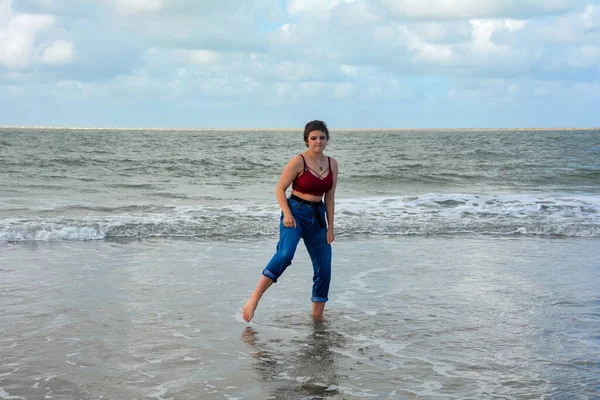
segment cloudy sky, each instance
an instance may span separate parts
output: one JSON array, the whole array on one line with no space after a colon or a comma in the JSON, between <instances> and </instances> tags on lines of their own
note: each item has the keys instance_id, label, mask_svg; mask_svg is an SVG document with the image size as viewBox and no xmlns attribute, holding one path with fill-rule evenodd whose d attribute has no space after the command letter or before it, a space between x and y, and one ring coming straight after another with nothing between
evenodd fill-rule
<instances>
[{"instance_id":1,"label":"cloudy sky","mask_svg":"<svg viewBox=\"0 0 600 400\"><path fill-rule=\"evenodd\" d=\"M600 127L600 0L41 0L0 0L0 125L131 127L266 127L299 128L310 119L322 119L335 128L570 127Z\"/></svg>"}]
</instances>

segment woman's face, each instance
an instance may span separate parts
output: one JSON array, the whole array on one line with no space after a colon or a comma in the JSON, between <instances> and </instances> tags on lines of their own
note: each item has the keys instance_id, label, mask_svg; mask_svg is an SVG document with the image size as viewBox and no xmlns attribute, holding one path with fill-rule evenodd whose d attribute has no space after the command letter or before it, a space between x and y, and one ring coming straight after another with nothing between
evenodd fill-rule
<instances>
[{"instance_id":1,"label":"woman's face","mask_svg":"<svg viewBox=\"0 0 600 400\"><path fill-rule=\"evenodd\" d=\"M310 150L317 152L322 152L325 148L327 144L328 139L326 133L318 130L314 130L309 133L307 140L307 145Z\"/></svg>"}]
</instances>

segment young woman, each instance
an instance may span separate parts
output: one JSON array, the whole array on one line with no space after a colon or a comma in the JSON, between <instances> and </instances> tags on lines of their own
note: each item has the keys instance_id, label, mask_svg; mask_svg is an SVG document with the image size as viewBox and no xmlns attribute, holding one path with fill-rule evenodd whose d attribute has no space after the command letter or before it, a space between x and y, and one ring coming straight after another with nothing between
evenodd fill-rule
<instances>
[{"instance_id":1,"label":"young woman","mask_svg":"<svg viewBox=\"0 0 600 400\"><path fill-rule=\"evenodd\" d=\"M314 318L321 318L327 300L331 275L331 244L334 240L334 202L338 171L338 166L336 160L323 154L330 136L325 122L316 120L305 124L304 139L307 150L291 159L284 169L276 189L276 197L282 211L280 222L280 239L277 245L275 254L264 270L256 288L242 311L242 316L247 323L253 318L255 310L263 294L281 275L291 263L299 240L303 239L313 265L312 313ZM292 185L291 197L286 198L286 190Z\"/></svg>"}]
</instances>

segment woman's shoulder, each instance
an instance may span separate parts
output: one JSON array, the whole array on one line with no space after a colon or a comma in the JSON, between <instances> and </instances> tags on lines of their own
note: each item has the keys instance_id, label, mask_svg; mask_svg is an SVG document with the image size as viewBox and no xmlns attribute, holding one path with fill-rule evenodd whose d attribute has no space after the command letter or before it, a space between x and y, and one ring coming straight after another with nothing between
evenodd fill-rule
<instances>
[{"instance_id":1,"label":"woman's shoulder","mask_svg":"<svg viewBox=\"0 0 600 400\"><path fill-rule=\"evenodd\" d=\"M291 158L288 163L288 166L291 166L295 168L296 169L303 169L304 167L304 160L301 154L297 154Z\"/></svg>"},{"instance_id":2,"label":"woman's shoulder","mask_svg":"<svg viewBox=\"0 0 600 400\"><path fill-rule=\"evenodd\" d=\"M301 154L303 153L298 153L291 158L290 162L303 163L304 161L305 160L303 155Z\"/></svg>"}]
</instances>

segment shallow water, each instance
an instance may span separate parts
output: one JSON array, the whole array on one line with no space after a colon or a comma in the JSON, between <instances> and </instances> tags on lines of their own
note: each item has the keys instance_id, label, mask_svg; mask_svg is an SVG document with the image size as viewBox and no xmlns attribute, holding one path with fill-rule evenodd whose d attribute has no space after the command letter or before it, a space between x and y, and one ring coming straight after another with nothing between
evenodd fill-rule
<instances>
[{"instance_id":1,"label":"shallow water","mask_svg":"<svg viewBox=\"0 0 600 400\"><path fill-rule=\"evenodd\" d=\"M243 322L239 315L275 245L274 239L238 241L197 241L167 240L72 242L34 242L0 245L0 398L126 399L359 399L586 399L600 396L600 344L598 333L600 318L600 267L596 239L505 238L484 236L410 237L358 237L334 242L334 276L325 321L315 321L309 316L311 271L305 250L300 247L293 265L266 294L251 325Z\"/></svg>"}]
</instances>

